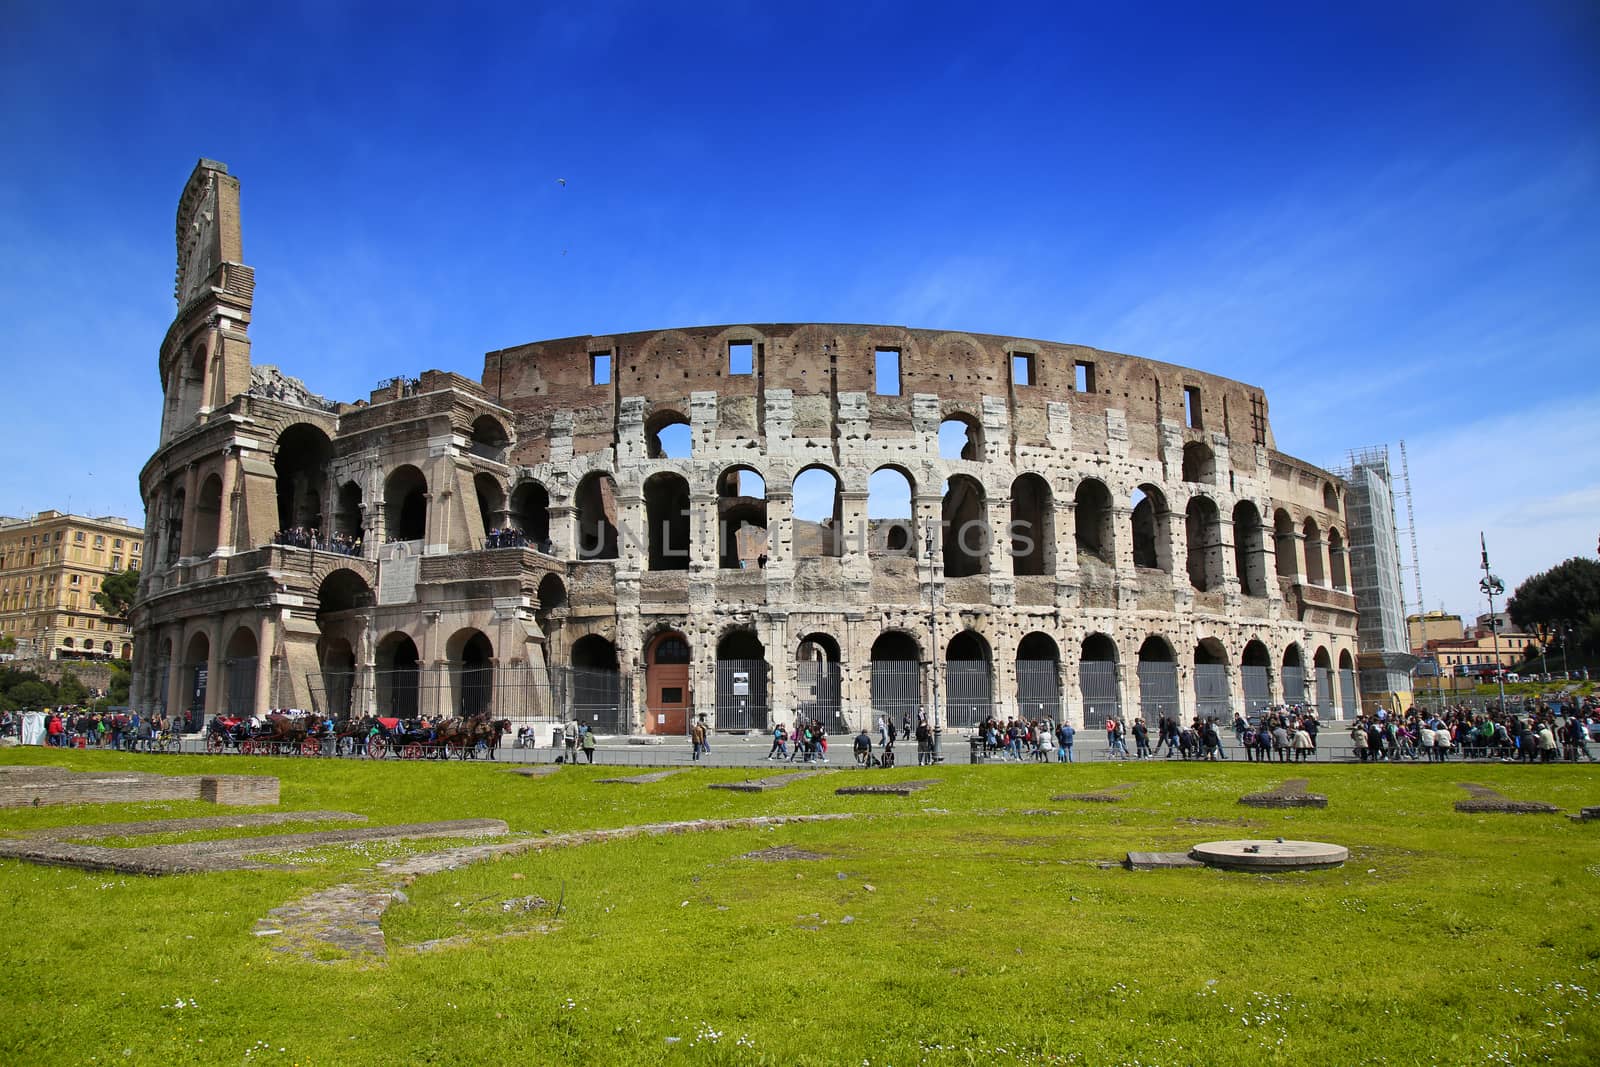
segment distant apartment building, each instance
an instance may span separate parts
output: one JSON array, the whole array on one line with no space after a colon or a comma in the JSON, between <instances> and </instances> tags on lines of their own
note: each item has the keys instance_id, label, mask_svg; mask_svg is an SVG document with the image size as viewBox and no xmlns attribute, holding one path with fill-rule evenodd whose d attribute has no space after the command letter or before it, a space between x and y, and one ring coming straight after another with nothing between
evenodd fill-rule
<instances>
[{"instance_id":1,"label":"distant apartment building","mask_svg":"<svg viewBox=\"0 0 1600 1067\"><path fill-rule=\"evenodd\" d=\"M1419 654L1432 642L1462 639L1465 633L1462 616L1439 611L1408 615L1406 621L1410 648Z\"/></svg>"},{"instance_id":2,"label":"distant apartment building","mask_svg":"<svg viewBox=\"0 0 1600 1067\"><path fill-rule=\"evenodd\" d=\"M127 623L110 616L93 600L107 574L142 567L143 530L118 517L88 517L47 510L29 518L0 517L0 634L16 638L18 657L48 659L129 659L132 655L132 634Z\"/></svg>"}]
</instances>

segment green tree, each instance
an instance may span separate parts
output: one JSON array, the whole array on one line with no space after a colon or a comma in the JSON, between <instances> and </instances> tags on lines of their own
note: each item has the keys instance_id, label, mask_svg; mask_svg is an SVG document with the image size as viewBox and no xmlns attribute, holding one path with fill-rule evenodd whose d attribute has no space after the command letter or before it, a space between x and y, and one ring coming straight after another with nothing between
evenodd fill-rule
<instances>
[{"instance_id":1,"label":"green tree","mask_svg":"<svg viewBox=\"0 0 1600 1067\"><path fill-rule=\"evenodd\" d=\"M120 620L126 621L130 609L137 595L140 573L136 568L119 572L109 572L102 582L99 591L94 594L93 599L106 613Z\"/></svg>"},{"instance_id":2,"label":"green tree","mask_svg":"<svg viewBox=\"0 0 1600 1067\"><path fill-rule=\"evenodd\" d=\"M81 705L87 701L89 694L88 689L72 671L64 671L56 687L56 703L70 705Z\"/></svg>"},{"instance_id":3,"label":"green tree","mask_svg":"<svg viewBox=\"0 0 1600 1067\"><path fill-rule=\"evenodd\" d=\"M0 634L0 653L11 653L15 651L16 645L16 638L8 634Z\"/></svg>"},{"instance_id":4,"label":"green tree","mask_svg":"<svg viewBox=\"0 0 1600 1067\"><path fill-rule=\"evenodd\" d=\"M1507 610L1514 624L1523 630L1546 634L1559 633L1565 624L1577 629L1591 616L1600 612L1600 562L1574 557L1548 570L1530 577L1519 585L1507 603Z\"/></svg>"},{"instance_id":5,"label":"green tree","mask_svg":"<svg viewBox=\"0 0 1600 1067\"><path fill-rule=\"evenodd\" d=\"M41 681L27 681L16 686L9 691L8 695L17 707L25 709L38 709L55 703L55 693L51 687Z\"/></svg>"}]
</instances>

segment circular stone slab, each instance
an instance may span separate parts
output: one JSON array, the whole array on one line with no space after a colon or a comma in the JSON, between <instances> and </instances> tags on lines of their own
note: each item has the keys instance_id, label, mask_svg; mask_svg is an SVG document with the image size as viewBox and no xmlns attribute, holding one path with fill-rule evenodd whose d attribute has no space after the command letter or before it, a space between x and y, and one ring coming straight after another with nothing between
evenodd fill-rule
<instances>
[{"instance_id":1,"label":"circular stone slab","mask_svg":"<svg viewBox=\"0 0 1600 1067\"><path fill-rule=\"evenodd\" d=\"M1272 871L1319 869L1342 865L1348 859L1348 849L1342 846L1318 842L1263 840L1228 840L1198 844L1191 849L1189 855L1209 866L1238 870L1267 870Z\"/></svg>"}]
</instances>

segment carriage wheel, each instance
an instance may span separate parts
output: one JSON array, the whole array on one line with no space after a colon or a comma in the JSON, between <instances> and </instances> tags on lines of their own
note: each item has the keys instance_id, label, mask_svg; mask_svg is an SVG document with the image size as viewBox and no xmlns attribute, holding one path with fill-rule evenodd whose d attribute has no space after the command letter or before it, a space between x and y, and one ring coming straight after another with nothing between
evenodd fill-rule
<instances>
[{"instance_id":1,"label":"carriage wheel","mask_svg":"<svg viewBox=\"0 0 1600 1067\"><path fill-rule=\"evenodd\" d=\"M489 748L488 743L484 740L478 739L473 747L472 759L483 759L488 757L489 753Z\"/></svg>"},{"instance_id":2,"label":"carriage wheel","mask_svg":"<svg viewBox=\"0 0 1600 1067\"><path fill-rule=\"evenodd\" d=\"M402 758L409 760L416 760L422 758L423 754L423 747L420 743L412 742L407 744L402 748L401 753Z\"/></svg>"},{"instance_id":3,"label":"carriage wheel","mask_svg":"<svg viewBox=\"0 0 1600 1067\"><path fill-rule=\"evenodd\" d=\"M387 752L387 746L384 740L380 737L375 736L368 739L365 748L366 756L371 759L383 759Z\"/></svg>"},{"instance_id":4,"label":"carriage wheel","mask_svg":"<svg viewBox=\"0 0 1600 1067\"><path fill-rule=\"evenodd\" d=\"M222 753L225 748L225 741L219 735L213 734L208 734L205 743L205 749L207 753L213 755Z\"/></svg>"},{"instance_id":5,"label":"carriage wheel","mask_svg":"<svg viewBox=\"0 0 1600 1067\"><path fill-rule=\"evenodd\" d=\"M321 755L322 748L319 740L308 738L302 742L300 749L300 755L308 757L316 757Z\"/></svg>"},{"instance_id":6,"label":"carriage wheel","mask_svg":"<svg viewBox=\"0 0 1600 1067\"><path fill-rule=\"evenodd\" d=\"M238 750L241 755L253 755L255 751L255 743L247 739L238 743Z\"/></svg>"}]
</instances>

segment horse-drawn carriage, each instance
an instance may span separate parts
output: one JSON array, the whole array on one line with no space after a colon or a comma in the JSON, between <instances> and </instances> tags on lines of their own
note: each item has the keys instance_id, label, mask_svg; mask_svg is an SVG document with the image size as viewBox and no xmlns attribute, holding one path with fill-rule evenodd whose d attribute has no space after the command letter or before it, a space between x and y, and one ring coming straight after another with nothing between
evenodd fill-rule
<instances>
[{"instance_id":1,"label":"horse-drawn carriage","mask_svg":"<svg viewBox=\"0 0 1600 1067\"><path fill-rule=\"evenodd\" d=\"M367 758L381 759L391 754L403 759L493 758L500 740L510 728L509 720L492 720L486 713L464 718L447 718L432 722L426 719L405 720L389 717L375 717L363 720L366 728L361 747Z\"/></svg>"},{"instance_id":2,"label":"horse-drawn carriage","mask_svg":"<svg viewBox=\"0 0 1600 1067\"><path fill-rule=\"evenodd\" d=\"M205 739L206 751L211 754L221 754L232 751L242 755L288 755L317 756L323 754L323 738L326 734L325 719L319 715L288 715L274 712L264 720L255 723L228 715L218 715L208 722Z\"/></svg>"}]
</instances>

